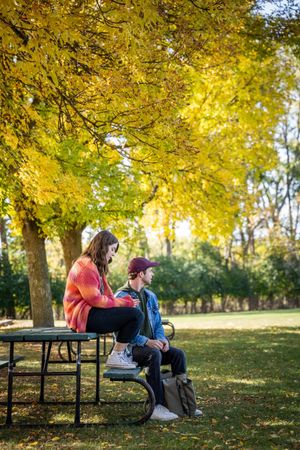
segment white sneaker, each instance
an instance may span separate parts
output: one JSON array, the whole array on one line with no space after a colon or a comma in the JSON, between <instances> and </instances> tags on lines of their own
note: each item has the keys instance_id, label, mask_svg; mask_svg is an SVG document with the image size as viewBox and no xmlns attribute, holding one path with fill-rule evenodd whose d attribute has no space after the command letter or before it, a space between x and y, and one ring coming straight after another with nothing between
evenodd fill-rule
<instances>
[{"instance_id":1,"label":"white sneaker","mask_svg":"<svg viewBox=\"0 0 300 450\"><path fill-rule=\"evenodd\" d=\"M133 362L133 358L132 354L128 354L125 350L125 357L126 359L130 364L134 364L136 368L137 366L138 368L138 363L134 361Z\"/></svg>"},{"instance_id":2,"label":"white sneaker","mask_svg":"<svg viewBox=\"0 0 300 450\"><path fill-rule=\"evenodd\" d=\"M132 369L136 368L136 364L132 362L130 362L127 358L127 354L126 356L124 351L122 352L114 352L109 355L105 365L110 368L128 369Z\"/></svg>"},{"instance_id":3,"label":"white sneaker","mask_svg":"<svg viewBox=\"0 0 300 450\"><path fill-rule=\"evenodd\" d=\"M167 408L160 404L156 405L150 419L155 420L167 421L172 420L178 419L178 415L175 414L168 410Z\"/></svg>"},{"instance_id":4,"label":"white sneaker","mask_svg":"<svg viewBox=\"0 0 300 450\"><path fill-rule=\"evenodd\" d=\"M194 413L194 417L202 417L203 416L203 412L199 409L196 409Z\"/></svg>"}]
</instances>

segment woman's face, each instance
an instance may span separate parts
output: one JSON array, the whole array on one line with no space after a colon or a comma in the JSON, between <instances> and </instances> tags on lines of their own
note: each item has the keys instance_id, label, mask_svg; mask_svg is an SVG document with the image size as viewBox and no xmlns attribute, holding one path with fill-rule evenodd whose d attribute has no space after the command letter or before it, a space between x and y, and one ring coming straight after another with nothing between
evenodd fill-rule
<instances>
[{"instance_id":1,"label":"woman's face","mask_svg":"<svg viewBox=\"0 0 300 450\"><path fill-rule=\"evenodd\" d=\"M108 246L108 250L106 254L106 259L108 263L111 262L112 259L115 255L118 248L118 244L116 243Z\"/></svg>"}]
</instances>

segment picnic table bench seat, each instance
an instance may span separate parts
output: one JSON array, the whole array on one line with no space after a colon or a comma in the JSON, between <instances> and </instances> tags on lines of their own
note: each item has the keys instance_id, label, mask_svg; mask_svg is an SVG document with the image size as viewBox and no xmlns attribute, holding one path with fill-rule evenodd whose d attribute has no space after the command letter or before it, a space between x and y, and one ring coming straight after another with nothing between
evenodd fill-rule
<instances>
[{"instance_id":1,"label":"picnic table bench seat","mask_svg":"<svg viewBox=\"0 0 300 450\"><path fill-rule=\"evenodd\" d=\"M130 422L133 424L141 424L146 422L151 416L153 412L155 405L155 398L154 393L151 387L145 379L139 376L144 367L137 367L133 369L128 369L110 368L103 372L103 378L107 378L113 382L117 381L138 383L140 385L147 391L147 399L144 403L144 407L145 411L144 415L140 419ZM121 402L113 402L116 403L123 403Z\"/></svg>"},{"instance_id":2,"label":"picnic table bench seat","mask_svg":"<svg viewBox=\"0 0 300 450\"><path fill-rule=\"evenodd\" d=\"M8 367L9 363L9 360L4 357L5 356L0 356L0 369ZM15 365L16 363L24 359L24 357L20 355L21 356L14 356L13 362L15 367Z\"/></svg>"},{"instance_id":3,"label":"picnic table bench seat","mask_svg":"<svg viewBox=\"0 0 300 450\"><path fill-rule=\"evenodd\" d=\"M106 370L103 374L103 378L108 378L112 381L116 380L117 381L122 381L135 380L143 369L142 367L138 367L134 369L125 369L111 368Z\"/></svg>"}]
</instances>

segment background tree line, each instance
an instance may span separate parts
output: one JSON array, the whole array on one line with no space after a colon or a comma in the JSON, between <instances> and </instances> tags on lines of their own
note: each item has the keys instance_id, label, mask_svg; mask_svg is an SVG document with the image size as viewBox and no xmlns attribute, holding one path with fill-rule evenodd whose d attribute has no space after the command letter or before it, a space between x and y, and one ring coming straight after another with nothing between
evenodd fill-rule
<instances>
[{"instance_id":1,"label":"background tree line","mask_svg":"<svg viewBox=\"0 0 300 450\"><path fill-rule=\"evenodd\" d=\"M3 313L13 314L23 291L25 305L29 282L31 312L34 326L53 325L52 299L62 282L55 271L49 272L45 245L47 241L60 242L66 271L81 251L83 230L109 227L126 242L127 251L151 254L144 230L156 229L166 245L169 258L180 257L175 254L176 225L188 219L193 237L218 245L221 273L224 257L229 273L236 265L250 280L257 257L264 259L278 244L297 260L299 201L299 141L296 105L299 92L299 4L292 1L268 11L264 1L153 1L73 1L7 0L1 4L0 27L1 34L0 85L1 118L0 127L0 150L1 274ZM219 279L213 295L226 299L230 294ZM249 280L248 297L252 299L251 308L258 306L257 293ZM255 246L263 240L266 253ZM24 269L24 252L26 256L27 276ZM194 301L202 297L196 291ZM208 295L207 304L213 304Z\"/></svg>"},{"instance_id":2,"label":"background tree line","mask_svg":"<svg viewBox=\"0 0 300 450\"><path fill-rule=\"evenodd\" d=\"M251 256L251 263L246 264L226 258L223 249L202 241L189 239L177 244L179 248L170 255L157 255L156 258L161 264L155 271L152 287L159 297L164 312L168 314L185 313L200 313L266 309L289 308L300 307L300 274L299 253L287 252L287 247L284 242L267 250L265 240L258 243L264 250L264 255ZM24 318L31 318L29 284L24 250L19 239L11 239L10 247L15 255L9 264L2 251L1 264L1 280L0 287L1 305L0 316ZM54 259L51 263L50 280L54 312L57 319L63 319L62 301L65 285L64 264L56 257L60 252L55 248L50 251ZM126 246L120 253L109 276L112 285L115 290L126 282L127 260L134 255L145 254L144 242L136 242L135 245Z\"/></svg>"}]
</instances>

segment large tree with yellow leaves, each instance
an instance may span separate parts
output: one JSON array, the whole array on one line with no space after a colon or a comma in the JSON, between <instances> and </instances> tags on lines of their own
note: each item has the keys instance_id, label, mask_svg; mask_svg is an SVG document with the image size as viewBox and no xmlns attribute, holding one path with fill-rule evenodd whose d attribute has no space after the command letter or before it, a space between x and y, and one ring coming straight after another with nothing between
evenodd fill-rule
<instances>
[{"instance_id":1,"label":"large tree with yellow leaves","mask_svg":"<svg viewBox=\"0 0 300 450\"><path fill-rule=\"evenodd\" d=\"M261 169L270 164L267 143L275 127L281 101L282 74L275 43L268 38L268 49L259 37L249 38L249 23L253 31L252 1L236 2L232 1L216 2L183 0L169 1L105 1L79 0L21 1L6 0L1 6L0 27L2 42L0 93L2 120L0 125L1 141L1 198L22 230L27 253L34 324L38 326L52 323L44 237L55 231L65 244L88 223L97 221L97 206L106 211L123 209L125 216L134 213L155 194L151 207L163 211L161 215L166 222L190 216L196 228L216 234L230 230L239 211L238 205L245 192L246 172L253 167ZM262 28L258 20L257 29L261 32Z\"/></svg>"}]
</instances>

